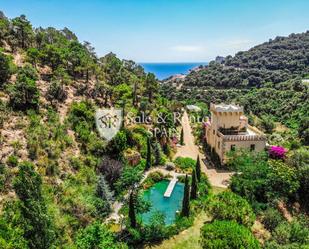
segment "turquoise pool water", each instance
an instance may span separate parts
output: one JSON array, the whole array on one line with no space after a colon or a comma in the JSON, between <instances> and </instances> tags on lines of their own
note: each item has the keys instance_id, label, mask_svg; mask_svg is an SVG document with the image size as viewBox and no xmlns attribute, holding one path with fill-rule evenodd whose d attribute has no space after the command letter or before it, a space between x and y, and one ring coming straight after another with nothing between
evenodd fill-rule
<instances>
[{"instance_id":1,"label":"turquoise pool water","mask_svg":"<svg viewBox=\"0 0 309 249\"><path fill-rule=\"evenodd\" d=\"M170 225L170 224L174 223L176 215L176 211L181 210L183 196L184 188L184 184L177 182L175 186L171 196L169 198L163 197L169 183L169 181L165 180L157 183L152 187L145 191L143 195L144 199L148 201L152 204L150 211L141 215L143 222L147 224L151 217L154 212L159 211L165 215L165 221L166 225Z\"/></svg>"}]
</instances>

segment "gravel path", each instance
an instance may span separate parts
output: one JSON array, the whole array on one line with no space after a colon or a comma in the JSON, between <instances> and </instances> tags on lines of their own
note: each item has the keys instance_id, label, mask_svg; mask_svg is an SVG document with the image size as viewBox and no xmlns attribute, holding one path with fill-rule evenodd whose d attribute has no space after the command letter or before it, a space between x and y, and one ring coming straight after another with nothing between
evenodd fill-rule
<instances>
[{"instance_id":1,"label":"gravel path","mask_svg":"<svg viewBox=\"0 0 309 249\"><path fill-rule=\"evenodd\" d=\"M187 112L185 112L182 118L182 125L184 132L184 141L185 145L177 148L177 152L175 155L175 159L179 156L184 157L189 157L195 160L196 161L198 154L201 160L201 168L204 173L208 176L210 182L213 186L226 188L229 180L233 172L229 172L221 170L216 169L212 169L207 162L207 161L204 154L200 152L198 147L194 142L194 138L190 124L189 119Z\"/></svg>"}]
</instances>

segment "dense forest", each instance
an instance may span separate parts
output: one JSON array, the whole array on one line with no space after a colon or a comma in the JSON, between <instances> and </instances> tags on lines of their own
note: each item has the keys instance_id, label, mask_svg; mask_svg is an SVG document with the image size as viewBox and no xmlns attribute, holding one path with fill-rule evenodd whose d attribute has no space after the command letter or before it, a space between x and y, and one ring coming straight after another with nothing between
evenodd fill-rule
<instances>
[{"instance_id":1,"label":"dense forest","mask_svg":"<svg viewBox=\"0 0 309 249\"><path fill-rule=\"evenodd\" d=\"M0 13L0 249L44 249L55 248L78 249L109 249L148 248L178 234L185 236L181 231L193 226L200 215L207 214L198 237L198 248L265 248L269 249L306 248L309 242L308 215L309 208L308 99L308 85L304 79L308 78L308 33L278 38L232 57L226 57L221 64L213 62L206 67L191 72L182 83L160 83L152 73L145 73L143 68L131 60L120 60L113 52L99 58L90 42L80 42L75 34L67 28L62 29L34 27L24 15L11 19ZM171 121L172 112L182 112L185 104L192 103L202 107L201 116L209 115L208 103L221 102L238 102L244 105L250 122L259 126L266 132L269 143L287 147L286 154L281 157L272 156L267 151L257 154L246 151L235 151L225 169L242 172L232 176L229 187L216 192L202 168L200 158L174 157L178 146L184 146L184 132L179 123ZM180 174L178 180L184 187L181 210L175 215L175 222L169 226L160 212L154 213L149 222L144 222L140 215L150 210L151 203L142 198L143 191L163 180L170 179L172 171ZM151 117L151 123L133 125L123 122L119 131L112 140L108 141L100 137L96 128L95 113L97 109L111 107L121 109L124 116L130 112L138 118L146 115ZM203 147L203 128L194 126L197 146ZM150 132L156 128L180 131L178 137L171 133L158 134ZM166 119L164 123L157 122L155 117L159 114ZM158 168L163 169L169 173L164 175Z\"/></svg>"}]
</instances>

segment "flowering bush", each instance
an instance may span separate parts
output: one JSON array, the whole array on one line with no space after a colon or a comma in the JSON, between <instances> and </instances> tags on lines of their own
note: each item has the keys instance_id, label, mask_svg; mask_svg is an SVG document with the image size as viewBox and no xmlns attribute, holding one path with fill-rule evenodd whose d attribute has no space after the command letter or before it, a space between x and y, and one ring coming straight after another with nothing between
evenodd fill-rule
<instances>
[{"instance_id":1,"label":"flowering bush","mask_svg":"<svg viewBox=\"0 0 309 249\"><path fill-rule=\"evenodd\" d=\"M274 159L281 159L285 158L285 155L287 151L288 150L283 147L279 146L271 146L269 149L269 156Z\"/></svg>"}]
</instances>

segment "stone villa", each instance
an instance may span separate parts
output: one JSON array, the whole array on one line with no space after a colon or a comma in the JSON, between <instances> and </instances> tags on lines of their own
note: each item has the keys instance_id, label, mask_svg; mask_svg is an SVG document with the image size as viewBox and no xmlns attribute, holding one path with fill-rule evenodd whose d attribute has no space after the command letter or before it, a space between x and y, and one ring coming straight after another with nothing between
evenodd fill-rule
<instances>
[{"instance_id":1,"label":"stone villa","mask_svg":"<svg viewBox=\"0 0 309 249\"><path fill-rule=\"evenodd\" d=\"M244 149L248 149L252 151L261 151L265 149L266 143L266 136L259 130L255 127L253 127L248 124L248 120L246 116L244 116L243 107L231 104L232 105L220 104L210 104L211 119L205 124L206 133L205 138L207 143L211 150L216 152L220 159L222 164L226 164L227 158L226 153L229 151L242 148Z\"/></svg>"}]
</instances>

